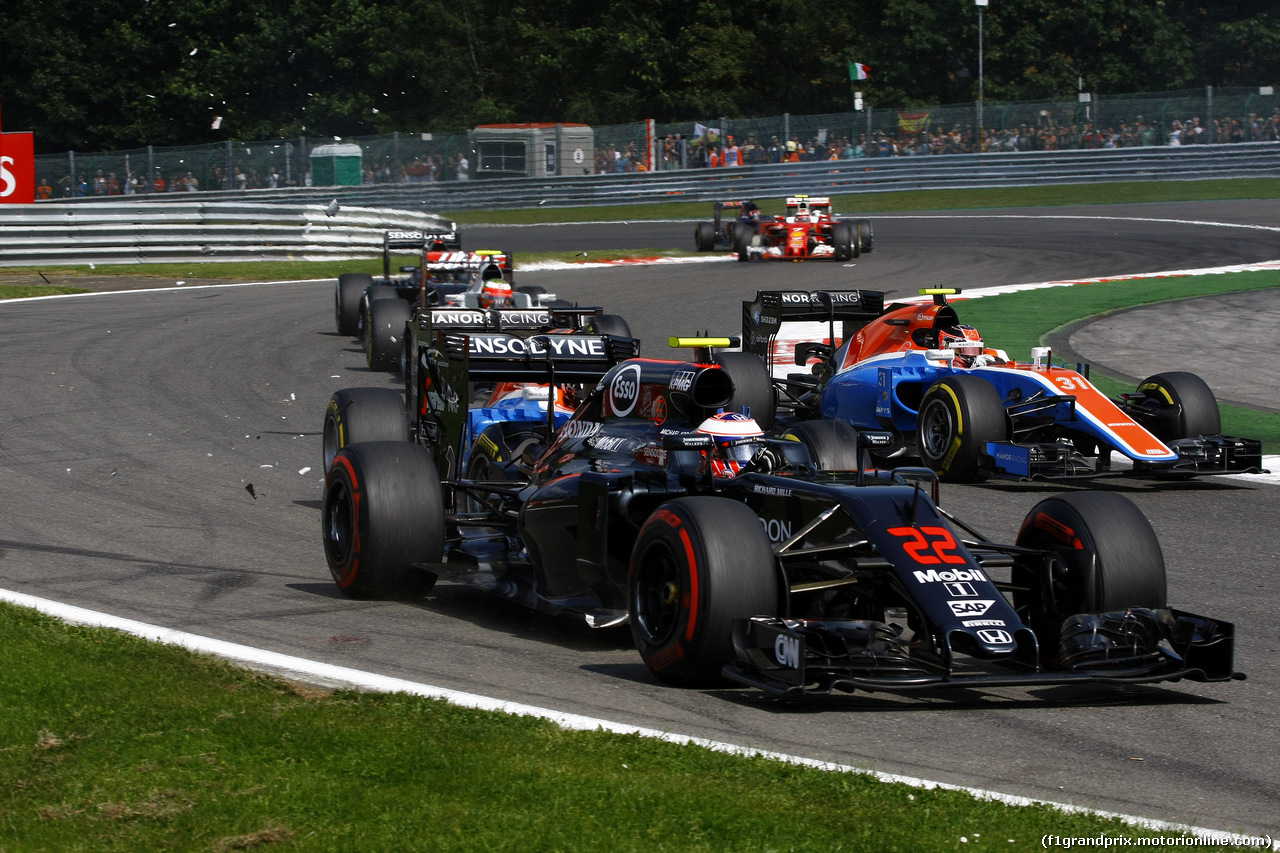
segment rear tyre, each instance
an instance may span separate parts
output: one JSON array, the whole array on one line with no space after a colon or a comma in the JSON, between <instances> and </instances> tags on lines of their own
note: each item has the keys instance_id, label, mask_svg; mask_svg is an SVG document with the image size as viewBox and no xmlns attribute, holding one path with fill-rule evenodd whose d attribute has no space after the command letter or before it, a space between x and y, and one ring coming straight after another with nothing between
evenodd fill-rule
<instances>
[{"instance_id":1,"label":"rear tyre","mask_svg":"<svg viewBox=\"0 0 1280 853\"><path fill-rule=\"evenodd\" d=\"M424 593L434 585L437 575L413 567L415 563L437 563L442 559L445 535L443 495L434 464L425 449L404 442L367 442L346 447L336 457L325 487L322 515L322 535L327 562L335 582L344 594L357 598L407 597Z\"/></svg>"},{"instance_id":2,"label":"rear tyre","mask_svg":"<svg viewBox=\"0 0 1280 853\"><path fill-rule=\"evenodd\" d=\"M413 310L406 301L397 298L374 301L369 306L370 315L366 338L366 361L371 369L385 371L397 368L400 361L403 340L406 336L407 325L412 318Z\"/></svg>"},{"instance_id":3,"label":"rear tyre","mask_svg":"<svg viewBox=\"0 0 1280 853\"><path fill-rule=\"evenodd\" d=\"M716 241L715 228L713 223L701 222L696 224L695 229L695 245L696 251L703 252L714 250Z\"/></svg>"},{"instance_id":4,"label":"rear tyre","mask_svg":"<svg viewBox=\"0 0 1280 853\"><path fill-rule=\"evenodd\" d=\"M474 481L511 482L509 465L513 460L514 452L532 436L532 432L511 430L514 424L491 424L472 445L466 467L465 480ZM489 509L486 500L478 494L458 491L458 510L464 513L479 513Z\"/></svg>"},{"instance_id":5,"label":"rear tyre","mask_svg":"<svg viewBox=\"0 0 1280 853\"><path fill-rule=\"evenodd\" d=\"M335 291L335 314L337 333L344 336L354 336L358 333L361 299L366 289L372 286L372 275L357 273L346 273L339 276Z\"/></svg>"},{"instance_id":6,"label":"rear tyre","mask_svg":"<svg viewBox=\"0 0 1280 853\"><path fill-rule=\"evenodd\" d=\"M747 228L735 229L733 245L734 250L737 254L738 261L742 262L746 262L752 259L747 249L757 243L758 234L755 230Z\"/></svg>"},{"instance_id":7,"label":"rear tyre","mask_svg":"<svg viewBox=\"0 0 1280 853\"><path fill-rule=\"evenodd\" d=\"M1131 501L1117 493L1083 492L1058 495L1038 502L1026 516L1016 541L1017 546L1053 552L1053 565L1047 573L1037 565L1018 562L1012 572L1014 607L1037 635L1042 657L1052 661L1058 659L1063 621L1072 615L1140 608L1164 609L1167 605L1166 571L1159 543L1149 521Z\"/></svg>"},{"instance_id":8,"label":"rear tyre","mask_svg":"<svg viewBox=\"0 0 1280 853\"><path fill-rule=\"evenodd\" d=\"M1140 383L1137 390L1144 398L1139 405L1143 409L1155 415L1152 432L1162 440L1174 440L1204 435L1221 435L1220 411L1213 393L1200 376L1187 372L1170 372L1151 376Z\"/></svg>"},{"instance_id":9,"label":"rear tyre","mask_svg":"<svg viewBox=\"0 0 1280 853\"><path fill-rule=\"evenodd\" d=\"M807 421L789 427L781 434L784 439L799 441L804 444L815 467L821 471L857 471L861 466L857 444L857 431L845 421Z\"/></svg>"},{"instance_id":10,"label":"rear tyre","mask_svg":"<svg viewBox=\"0 0 1280 853\"><path fill-rule=\"evenodd\" d=\"M999 394L991 384L975 376L953 375L934 383L924 395L918 415L917 440L919 457L946 482L975 482L986 478L981 463L987 442L1005 440L1008 431L1006 415Z\"/></svg>"},{"instance_id":11,"label":"rear tyre","mask_svg":"<svg viewBox=\"0 0 1280 853\"><path fill-rule=\"evenodd\" d=\"M346 446L365 441L392 441L409 442L408 422L403 401L396 390L383 388L353 388L336 391L329 401L324 421L323 438L324 471L328 472L338 452Z\"/></svg>"},{"instance_id":12,"label":"rear tyre","mask_svg":"<svg viewBox=\"0 0 1280 853\"><path fill-rule=\"evenodd\" d=\"M714 354L713 361L727 372L734 387L733 395L727 408L732 411L741 411L745 409L763 431L771 429L775 421L777 406L777 392L762 359L753 352L720 352Z\"/></svg>"},{"instance_id":13,"label":"rear tyre","mask_svg":"<svg viewBox=\"0 0 1280 853\"><path fill-rule=\"evenodd\" d=\"M629 324L622 315L608 314L589 316L583 323L583 330L589 334L604 335L611 335L629 338L633 337Z\"/></svg>"},{"instance_id":14,"label":"rear tyre","mask_svg":"<svg viewBox=\"0 0 1280 853\"><path fill-rule=\"evenodd\" d=\"M861 253L868 253L873 251L874 245L874 231L872 221L868 219L856 219L853 222L858 238L859 245Z\"/></svg>"},{"instance_id":15,"label":"rear tyre","mask_svg":"<svg viewBox=\"0 0 1280 853\"><path fill-rule=\"evenodd\" d=\"M628 598L631 629L637 648L648 668L661 682L685 687L712 686L722 683L721 669L733 658L732 627L733 618L777 615L779 608L779 581L772 549L758 517L742 503L718 497L692 497L667 501L645 521L633 549L628 574Z\"/></svg>"},{"instance_id":16,"label":"rear tyre","mask_svg":"<svg viewBox=\"0 0 1280 853\"><path fill-rule=\"evenodd\" d=\"M540 286L522 286L514 289L516 292L526 294L529 298L531 307L536 308L541 307L543 298L549 293L546 289Z\"/></svg>"}]
</instances>

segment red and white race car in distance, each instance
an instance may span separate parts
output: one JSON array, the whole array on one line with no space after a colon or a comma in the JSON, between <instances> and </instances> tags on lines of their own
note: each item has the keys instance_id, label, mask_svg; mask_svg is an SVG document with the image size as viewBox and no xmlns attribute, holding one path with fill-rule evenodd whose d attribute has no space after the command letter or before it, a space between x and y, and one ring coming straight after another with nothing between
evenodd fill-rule
<instances>
[{"instance_id":1,"label":"red and white race car in distance","mask_svg":"<svg viewBox=\"0 0 1280 853\"><path fill-rule=\"evenodd\" d=\"M761 217L752 229L739 222L734 230L734 247L739 261L828 259L842 261L854 259L873 249L873 227L867 219L839 220L834 217L830 198L799 195L786 198L786 211L783 216Z\"/></svg>"}]
</instances>

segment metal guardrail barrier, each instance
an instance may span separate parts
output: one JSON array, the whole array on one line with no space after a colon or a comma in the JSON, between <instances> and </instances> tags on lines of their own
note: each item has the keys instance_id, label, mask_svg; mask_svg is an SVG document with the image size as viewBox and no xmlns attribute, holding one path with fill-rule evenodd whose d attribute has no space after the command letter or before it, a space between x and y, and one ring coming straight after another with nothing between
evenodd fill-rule
<instances>
[{"instance_id":1,"label":"metal guardrail barrier","mask_svg":"<svg viewBox=\"0 0 1280 853\"><path fill-rule=\"evenodd\" d=\"M381 254L385 230L450 228L449 220L426 213L342 205L332 213L322 204L266 204L260 199L231 201L120 197L115 200L27 205L0 205L0 266L60 264L270 260L338 260Z\"/></svg>"},{"instance_id":2,"label":"metal guardrail barrier","mask_svg":"<svg viewBox=\"0 0 1280 853\"><path fill-rule=\"evenodd\" d=\"M447 221L426 211L593 206L770 197L802 193L832 195L910 190L991 188L1118 182L1280 177L1280 142L1166 147L871 158L648 173L417 183L203 192L195 202L187 194L99 197L24 206L0 205L0 266L61 262L135 262L175 260L330 259L377 255L385 229L433 227ZM324 206L337 200L338 215L327 217Z\"/></svg>"},{"instance_id":3,"label":"metal guardrail barrier","mask_svg":"<svg viewBox=\"0 0 1280 853\"><path fill-rule=\"evenodd\" d=\"M563 177L485 179L482 175L467 181L202 192L200 198L284 203L327 202L335 197L344 204L416 210L508 209L539 206L562 207L656 203L678 200L707 201L725 198L781 196L798 192L821 194L861 193L929 189L963 189L1125 181L1192 180L1214 178L1280 177L1280 142L982 154L923 155L758 165L741 167ZM172 199L174 194L133 197L152 200Z\"/></svg>"}]
</instances>

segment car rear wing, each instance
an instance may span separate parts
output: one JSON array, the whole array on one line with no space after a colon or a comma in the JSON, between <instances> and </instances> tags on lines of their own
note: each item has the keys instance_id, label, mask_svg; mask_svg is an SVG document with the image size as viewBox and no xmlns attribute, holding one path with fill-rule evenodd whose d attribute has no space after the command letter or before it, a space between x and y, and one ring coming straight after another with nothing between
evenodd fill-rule
<instances>
[{"instance_id":1,"label":"car rear wing","mask_svg":"<svg viewBox=\"0 0 1280 853\"><path fill-rule=\"evenodd\" d=\"M466 332L437 330L429 350L419 350L419 429L429 438L436 464L447 478L455 475L456 460L462 456L462 444L466 437L470 394L475 383L511 382L550 385L598 384L614 365L638 354L639 340L617 336L579 333L543 333L525 337L497 332ZM555 405L547 405L547 436L554 432Z\"/></svg>"},{"instance_id":2,"label":"car rear wing","mask_svg":"<svg viewBox=\"0 0 1280 853\"><path fill-rule=\"evenodd\" d=\"M479 250L471 252L451 251L428 251L424 256L423 267L429 271L476 271L487 265L495 265L507 272L513 268L513 259L511 253L498 250Z\"/></svg>"},{"instance_id":3,"label":"car rear wing","mask_svg":"<svg viewBox=\"0 0 1280 853\"><path fill-rule=\"evenodd\" d=\"M880 291L852 290L848 291L760 291L754 300L743 302L742 346L744 350L756 353L765 361L772 375L784 377L796 363L796 344L816 343L833 349L864 325L882 314L884 309L884 293Z\"/></svg>"},{"instance_id":4,"label":"car rear wing","mask_svg":"<svg viewBox=\"0 0 1280 853\"><path fill-rule=\"evenodd\" d=\"M429 339L435 331L463 331L503 333L526 337L539 332L580 330L588 318L600 315L601 309L597 307L574 307L559 308L496 308L487 310L462 307L434 307L417 312L416 319L420 339Z\"/></svg>"},{"instance_id":5,"label":"car rear wing","mask_svg":"<svg viewBox=\"0 0 1280 853\"><path fill-rule=\"evenodd\" d=\"M456 225L449 229L436 230L424 229L391 230L384 232L383 249L383 257L384 277L391 278L390 264L393 252L406 250L414 254L433 251L460 250L461 242Z\"/></svg>"}]
</instances>

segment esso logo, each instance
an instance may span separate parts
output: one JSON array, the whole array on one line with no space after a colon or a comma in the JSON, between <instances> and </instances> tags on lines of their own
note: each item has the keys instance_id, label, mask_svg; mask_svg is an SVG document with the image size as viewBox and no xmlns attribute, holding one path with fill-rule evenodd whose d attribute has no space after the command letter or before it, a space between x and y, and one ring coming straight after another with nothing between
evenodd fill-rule
<instances>
[{"instance_id":1,"label":"esso logo","mask_svg":"<svg viewBox=\"0 0 1280 853\"><path fill-rule=\"evenodd\" d=\"M609 400L613 415L619 417L625 417L631 414L635 407L639 397L640 375L640 367L636 365L626 365L616 373L610 385L609 394Z\"/></svg>"}]
</instances>

